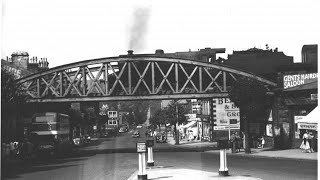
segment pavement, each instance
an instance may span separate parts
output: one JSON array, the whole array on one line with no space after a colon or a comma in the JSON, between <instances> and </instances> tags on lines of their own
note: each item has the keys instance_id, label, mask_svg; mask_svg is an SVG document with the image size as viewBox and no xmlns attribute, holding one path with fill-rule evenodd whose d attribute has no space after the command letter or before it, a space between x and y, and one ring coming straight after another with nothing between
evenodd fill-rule
<instances>
[{"instance_id":1,"label":"pavement","mask_svg":"<svg viewBox=\"0 0 320 180\"><path fill-rule=\"evenodd\" d=\"M244 149L241 149L240 152L236 153L231 153L231 150L227 150L227 155L232 156L239 156L256 157L264 158L285 159L306 160L317 161L318 159L318 154L317 152L311 153L305 153L300 150L302 149L293 149L277 150L270 148L272 147L267 147L259 149L251 148L251 153L249 154L245 154ZM213 147L213 149L216 149L218 143L214 142L208 142L194 141L190 142L186 141L180 141L180 145L175 145L184 148L193 148L198 147L196 148L207 147ZM221 150L208 150L203 153L208 153L219 154ZM167 143L174 145L175 143L174 138L169 136L168 139Z\"/></svg>"},{"instance_id":2,"label":"pavement","mask_svg":"<svg viewBox=\"0 0 320 180\"><path fill-rule=\"evenodd\" d=\"M146 169L148 180L158 180L162 179L171 180L202 179L208 180L219 179L237 179L256 180L260 180L260 178L245 176L239 176L235 175L229 176L219 176L219 172L209 172L197 170L183 169L176 168L171 166L167 167L163 166L157 166L153 167L149 167ZM310 153L305 153L298 149L275 150L269 147L266 148L258 149L251 148L251 154L246 154L242 148L239 153L233 153L229 150L227 150L227 156L240 156L258 158L285 159L292 159L296 160L309 161L318 161L318 152ZM217 147L217 142L208 142L194 141L190 142L186 141L180 141L179 147L185 148L206 147ZM138 180L138 171L134 172L127 180ZM220 154L220 150L209 150L201 153L207 153ZM174 146L175 142L172 136L169 136L167 143L168 143Z\"/></svg>"}]
</instances>

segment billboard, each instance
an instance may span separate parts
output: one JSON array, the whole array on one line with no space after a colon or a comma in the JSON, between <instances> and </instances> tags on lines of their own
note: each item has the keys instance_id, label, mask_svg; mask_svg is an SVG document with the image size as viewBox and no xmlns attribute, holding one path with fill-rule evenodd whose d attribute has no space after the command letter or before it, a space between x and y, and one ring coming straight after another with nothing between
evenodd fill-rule
<instances>
[{"instance_id":1,"label":"billboard","mask_svg":"<svg viewBox=\"0 0 320 180\"><path fill-rule=\"evenodd\" d=\"M216 130L224 130L229 128L230 125L230 129L240 129L240 111L238 107L228 98L214 98L213 101L213 110L215 110L215 112L216 118L215 116L216 121L216 125L221 126L214 129ZM220 127L222 126L224 126L224 127Z\"/></svg>"},{"instance_id":2,"label":"billboard","mask_svg":"<svg viewBox=\"0 0 320 180\"><path fill-rule=\"evenodd\" d=\"M284 75L283 78L283 88L285 89L292 88L294 87L303 85L308 84L315 82L317 82L317 73L305 73L303 74L296 74Z\"/></svg>"}]
</instances>

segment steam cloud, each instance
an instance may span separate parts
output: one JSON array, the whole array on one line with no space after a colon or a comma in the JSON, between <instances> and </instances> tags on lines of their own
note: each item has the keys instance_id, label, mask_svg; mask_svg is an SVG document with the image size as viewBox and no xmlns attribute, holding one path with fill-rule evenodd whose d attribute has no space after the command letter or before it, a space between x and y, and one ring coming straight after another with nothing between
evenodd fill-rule
<instances>
[{"instance_id":1,"label":"steam cloud","mask_svg":"<svg viewBox=\"0 0 320 180\"><path fill-rule=\"evenodd\" d=\"M132 50L140 50L144 48L145 42L144 44L146 33L147 35L148 27L148 22L150 15L150 9L145 7L139 7L134 10L132 25L129 33L129 49Z\"/></svg>"}]
</instances>

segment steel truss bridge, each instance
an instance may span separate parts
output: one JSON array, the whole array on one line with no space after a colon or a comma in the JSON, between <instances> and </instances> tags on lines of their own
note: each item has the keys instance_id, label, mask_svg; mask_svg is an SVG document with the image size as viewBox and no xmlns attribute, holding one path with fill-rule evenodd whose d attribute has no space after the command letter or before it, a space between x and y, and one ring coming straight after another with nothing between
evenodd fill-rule
<instances>
[{"instance_id":1,"label":"steel truss bridge","mask_svg":"<svg viewBox=\"0 0 320 180\"><path fill-rule=\"evenodd\" d=\"M242 76L257 80L269 87L275 87L276 83L250 73L237 70L223 65L183 59L148 55L129 55L124 56L104 58L82 61L64 65L22 78L17 80L18 83L23 83L28 95L28 102L70 102L93 101L115 101L138 100L177 99L198 99L218 97L228 97L232 83Z\"/></svg>"}]
</instances>

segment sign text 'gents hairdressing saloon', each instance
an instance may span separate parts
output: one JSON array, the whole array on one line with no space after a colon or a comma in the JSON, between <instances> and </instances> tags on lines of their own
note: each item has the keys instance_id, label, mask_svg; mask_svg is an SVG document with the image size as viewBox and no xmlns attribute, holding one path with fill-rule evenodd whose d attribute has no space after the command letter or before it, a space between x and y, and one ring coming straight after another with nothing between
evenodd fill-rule
<instances>
[{"instance_id":1,"label":"sign text 'gents hairdressing saloon'","mask_svg":"<svg viewBox=\"0 0 320 180\"><path fill-rule=\"evenodd\" d=\"M284 89L290 88L302 85L311 83L317 81L317 73L309 73L307 74L303 74L285 75L283 77L283 81Z\"/></svg>"}]
</instances>

